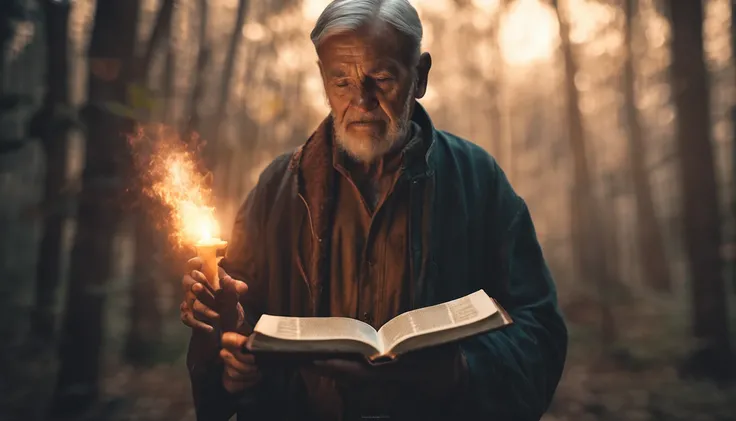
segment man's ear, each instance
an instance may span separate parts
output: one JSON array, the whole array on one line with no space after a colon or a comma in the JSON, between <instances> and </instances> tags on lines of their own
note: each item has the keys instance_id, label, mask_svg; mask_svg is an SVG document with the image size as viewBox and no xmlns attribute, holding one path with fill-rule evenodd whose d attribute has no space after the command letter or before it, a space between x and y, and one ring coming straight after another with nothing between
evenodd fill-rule
<instances>
[{"instance_id":1,"label":"man's ear","mask_svg":"<svg viewBox=\"0 0 736 421\"><path fill-rule=\"evenodd\" d=\"M431 55L427 52L425 52L420 55L419 62L416 67L417 75L417 84L415 94L415 98L420 99L425 95L427 87L428 81L428 76L432 63Z\"/></svg>"}]
</instances>

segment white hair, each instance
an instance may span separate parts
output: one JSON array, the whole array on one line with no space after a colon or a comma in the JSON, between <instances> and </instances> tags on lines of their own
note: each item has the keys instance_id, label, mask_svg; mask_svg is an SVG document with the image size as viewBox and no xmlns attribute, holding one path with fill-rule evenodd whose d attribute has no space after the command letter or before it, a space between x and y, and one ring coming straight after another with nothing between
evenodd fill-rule
<instances>
[{"instance_id":1,"label":"white hair","mask_svg":"<svg viewBox=\"0 0 736 421\"><path fill-rule=\"evenodd\" d=\"M353 31L376 21L386 23L406 37L409 44L410 51L413 51L413 63L419 60L423 31L422 25L416 10L407 0L333 0L321 13L310 36L316 50L326 38L337 33Z\"/></svg>"}]
</instances>

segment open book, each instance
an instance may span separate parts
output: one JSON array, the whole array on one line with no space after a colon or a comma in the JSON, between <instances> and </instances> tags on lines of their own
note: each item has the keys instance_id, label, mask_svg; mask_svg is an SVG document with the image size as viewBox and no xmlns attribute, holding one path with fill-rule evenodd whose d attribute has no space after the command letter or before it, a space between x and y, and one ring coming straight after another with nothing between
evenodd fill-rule
<instances>
[{"instance_id":1,"label":"open book","mask_svg":"<svg viewBox=\"0 0 736 421\"><path fill-rule=\"evenodd\" d=\"M246 344L246 349L254 354L301 353L316 354L360 354L372 363L387 362L406 352L444 344L506 326L512 323L511 319L498 303L481 289L464 297L436 305L409 311L399 315L386 323L377 331L371 326L357 319L338 317L287 317L264 314L258 321Z\"/></svg>"}]
</instances>

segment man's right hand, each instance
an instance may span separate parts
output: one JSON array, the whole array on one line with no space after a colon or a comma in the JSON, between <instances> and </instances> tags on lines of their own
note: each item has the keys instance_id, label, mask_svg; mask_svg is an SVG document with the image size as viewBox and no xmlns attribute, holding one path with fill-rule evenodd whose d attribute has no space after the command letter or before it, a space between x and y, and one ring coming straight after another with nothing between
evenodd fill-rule
<instances>
[{"instance_id":1,"label":"man's right hand","mask_svg":"<svg viewBox=\"0 0 736 421\"><path fill-rule=\"evenodd\" d=\"M214 332L213 326L219 319L219 314L213 309L215 300L212 294L205 285L207 281L205 275L201 272L202 264L200 258L193 258L188 261L187 265L188 271L182 279L182 286L184 294L184 299L180 306L180 316L183 323L193 329L208 333ZM236 294L240 297L247 292L247 286L243 281L233 280L220 266L219 271L219 276L222 284L233 283ZM238 302L237 307L239 315L238 328L243 322L243 317L244 313L241 305Z\"/></svg>"},{"instance_id":2,"label":"man's right hand","mask_svg":"<svg viewBox=\"0 0 736 421\"><path fill-rule=\"evenodd\" d=\"M184 300L180 306L181 318L184 324L195 330L211 333L215 330L212 325L218 322L220 317L214 309L215 300L209 289L205 287L206 277L200 272L202 264L199 258L193 258L188 263L188 273L183 276L182 283L184 294ZM218 355L225 365L222 377L223 386L230 393L237 393L260 382L261 375L255 363L253 355L243 351L247 336L234 332L224 332L220 340L222 348ZM247 292L247 286L244 282L233 279L219 267L219 276L225 293L234 293L237 297L236 301L238 316L237 331L243 325L244 317L244 311L238 299Z\"/></svg>"}]
</instances>

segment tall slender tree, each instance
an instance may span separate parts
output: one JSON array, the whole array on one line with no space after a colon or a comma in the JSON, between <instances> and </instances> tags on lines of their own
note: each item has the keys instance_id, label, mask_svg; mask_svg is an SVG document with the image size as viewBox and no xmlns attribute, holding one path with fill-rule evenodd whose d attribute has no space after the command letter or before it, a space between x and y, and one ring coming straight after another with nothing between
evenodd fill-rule
<instances>
[{"instance_id":1,"label":"tall slender tree","mask_svg":"<svg viewBox=\"0 0 736 421\"><path fill-rule=\"evenodd\" d=\"M68 148L68 135L74 121L69 98L68 27L69 15L71 7L70 3L51 0L44 0L42 4L45 19L46 61L46 90L42 107L32 119L29 128L29 134L40 139L44 148L46 159L45 188L44 203L41 207L44 218L44 228L37 265L37 277L35 306L32 319L33 332L35 337L47 343L53 342L56 333L57 307L56 302L59 296L62 271L63 232L66 221L70 215L72 191L67 175Z\"/></svg>"},{"instance_id":2,"label":"tall slender tree","mask_svg":"<svg viewBox=\"0 0 736 421\"><path fill-rule=\"evenodd\" d=\"M624 0L625 27L624 60L622 80L625 112L628 129L629 153L636 205L638 246L642 265L644 282L656 290L665 291L671 288L670 274L663 243L663 239L659 221L657 219L645 160L646 156L646 149L641 117L636 104L635 81L633 27L636 12L638 8L638 0Z\"/></svg>"},{"instance_id":3,"label":"tall slender tree","mask_svg":"<svg viewBox=\"0 0 736 421\"><path fill-rule=\"evenodd\" d=\"M730 2L731 22L731 56L734 67L736 67L736 2ZM732 162L736 163L736 103L734 103L731 110L731 117L733 130L732 135L732 141L733 157ZM734 197L732 205L733 215L736 219L736 165L732 164L732 196ZM736 250L734 250L731 255L732 267L732 291L736 294ZM732 241L736 244L736 238ZM736 78L733 83L736 85Z\"/></svg>"},{"instance_id":4,"label":"tall slender tree","mask_svg":"<svg viewBox=\"0 0 736 421\"><path fill-rule=\"evenodd\" d=\"M565 76L564 83L567 102L568 136L573 157L573 189L571 197L572 231L573 244L576 255L579 277L583 280L595 281L600 299L600 325L603 342L612 342L617 336L611 307L609 302L611 285L617 280L610 279L609 259L607 258L603 236L606 231L599 204L593 192L593 184L588 159L588 148L580 105L579 93L575 84L578 68L570 38L569 22L560 7L559 0L553 0L552 3L557 15L558 20L560 43L564 62Z\"/></svg>"},{"instance_id":5,"label":"tall slender tree","mask_svg":"<svg viewBox=\"0 0 736 421\"><path fill-rule=\"evenodd\" d=\"M233 30L228 46L222 76L214 126L216 137L213 141L220 142L219 136L222 132L222 125L226 120L226 113L231 91L232 91L233 75L235 68L235 61L238 56L239 48L242 42L243 37L242 33L246 18L249 4L249 0L239 0L235 24Z\"/></svg>"},{"instance_id":6,"label":"tall slender tree","mask_svg":"<svg viewBox=\"0 0 736 421\"><path fill-rule=\"evenodd\" d=\"M230 172L230 165L233 161L224 143L225 139L222 138L224 125L227 121L227 109L234 79L235 62L243 37L243 27L245 23L249 4L249 0L239 0L238 5L236 20L227 50L225 63L223 69L223 75L221 79L220 91L213 123L211 138L206 140L214 146L206 149L205 157L208 168L215 168L215 160L223 160L217 172L223 176L215 181L216 191L221 193L217 197L224 195L227 183L225 179ZM220 205L224 204L221 197Z\"/></svg>"},{"instance_id":7,"label":"tall slender tree","mask_svg":"<svg viewBox=\"0 0 736 421\"><path fill-rule=\"evenodd\" d=\"M153 29L143 54L139 59L140 63L138 67L138 77L145 82L150 73L150 69L153 63L153 58L157 51L168 38L171 30L173 14L174 14L175 0L163 0L156 17Z\"/></svg>"},{"instance_id":8,"label":"tall slender tree","mask_svg":"<svg viewBox=\"0 0 736 421\"><path fill-rule=\"evenodd\" d=\"M675 106L677 110L676 126L677 132L676 140L682 189L681 195L682 201L685 249L689 262L690 284L692 296L693 324L693 335L702 342L702 349L691 362L698 373L719 377L732 376L734 369L729 338L728 316L723 265L720 253L721 233L718 193L712 143L710 116L709 77L705 61L703 38L703 4L699 1L669 0L669 7L672 30L672 64L671 73Z\"/></svg>"},{"instance_id":9,"label":"tall slender tree","mask_svg":"<svg viewBox=\"0 0 736 421\"><path fill-rule=\"evenodd\" d=\"M490 26L491 48L491 55L494 68L494 80L487 82L491 85L492 97L490 104L490 116L493 133L492 147L494 155L500 164L513 180L513 166L509 106L506 102L504 87L504 73L505 63L501 52L500 27L501 21L513 0L504 0L499 3Z\"/></svg>"},{"instance_id":10,"label":"tall slender tree","mask_svg":"<svg viewBox=\"0 0 736 421\"><path fill-rule=\"evenodd\" d=\"M195 71L193 75L192 85L192 91L185 117L186 122L184 132L187 138L198 136L201 129L202 118L200 113L199 106L204 95L205 85L205 74L210 58L211 52L208 40L208 25L209 5L207 0L199 0L198 4L199 20L199 32L198 34L199 44Z\"/></svg>"},{"instance_id":11,"label":"tall slender tree","mask_svg":"<svg viewBox=\"0 0 736 421\"><path fill-rule=\"evenodd\" d=\"M131 304L129 308L130 321L129 330L125 347L125 355L132 363L149 363L155 355L153 351L161 341L162 317L158 307L159 290L158 284L163 277L164 266L158 257L163 240L161 232L154 227L151 213L156 204L141 195L136 198L135 226L134 230L135 240L135 261L131 292ZM156 53L160 50L169 51L171 46L165 41L170 37L175 0L164 0L159 8L152 31L142 55L138 60L135 77L137 89L150 95L149 83L150 75ZM139 115L145 118L144 124L155 118L155 109L149 108L141 111Z\"/></svg>"},{"instance_id":12,"label":"tall slender tree","mask_svg":"<svg viewBox=\"0 0 736 421\"><path fill-rule=\"evenodd\" d=\"M60 347L61 367L52 412L57 413L77 413L91 407L100 395L99 380L103 334L103 312L108 283L113 275L113 244L123 217L122 200L130 163L126 136L132 129L132 121L111 112L108 105L112 103L127 103L126 93L131 76L139 7L139 0L97 0L94 22L89 49L89 72L88 101L81 114L86 127L86 159L77 214L77 233L71 259L70 278Z\"/></svg>"}]
</instances>

